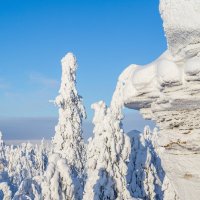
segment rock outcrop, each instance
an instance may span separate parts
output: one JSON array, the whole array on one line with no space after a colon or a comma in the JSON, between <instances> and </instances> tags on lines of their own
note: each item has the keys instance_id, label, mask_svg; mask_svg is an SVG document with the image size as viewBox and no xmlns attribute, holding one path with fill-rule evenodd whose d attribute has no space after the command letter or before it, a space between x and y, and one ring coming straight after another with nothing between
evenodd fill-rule
<instances>
[{"instance_id":1,"label":"rock outcrop","mask_svg":"<svg viewBox=\"0 0 200 200\"><path fill-rule=\"evenodd\" d=\"M163 19L164 29L166 34L168 46L168 50L155 61L150 64L145 66L131 65L120 75L118 83L125 106L129 108L139 110L145 119L154 120L159 128L159 132L157 140L158 146L157 152L159 153L166 175L169 179L176 193L180 199L187 200L199 199L200 193L200 101L200 11L200 1L196 0L160 0L160 12Z\"/></svg>"}]
</instances>

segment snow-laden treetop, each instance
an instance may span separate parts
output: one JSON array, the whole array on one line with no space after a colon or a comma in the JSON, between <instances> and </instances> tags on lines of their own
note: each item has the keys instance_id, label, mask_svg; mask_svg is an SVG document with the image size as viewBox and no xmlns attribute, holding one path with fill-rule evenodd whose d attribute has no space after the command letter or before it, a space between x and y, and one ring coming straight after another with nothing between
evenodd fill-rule
<instances>
[{"instance_id":1,"label":"snow-laden treetop","mask_svg":"<svg viewBox=\"0 0 200 200\"><path fill-rule=\"evenodd\" d=\"M173 55L177 54L184 54L178 56L184 56L186 53L187 55L185 56L191 56L187 54L194 54L193 55L199 52L200 48L200 1L198 0L160 0L160 10L161 16L163 20L164 27L168 43L168 46Z\"/></svg>"},{"instance_id":2,"label":"snow-laden treetop","mask_svg":"<svg viewBox=\"0 0 200 200\"><path fill-rule=\"evenodd\" d=\"M63 71L64 71L69 68L74 71L76 71L77 67L77 63L75 62L77 62L75 56L74 57L73 53L70 52L68 53L62 58L61 62L63 67Z\"/></svg>"}]
</instances>

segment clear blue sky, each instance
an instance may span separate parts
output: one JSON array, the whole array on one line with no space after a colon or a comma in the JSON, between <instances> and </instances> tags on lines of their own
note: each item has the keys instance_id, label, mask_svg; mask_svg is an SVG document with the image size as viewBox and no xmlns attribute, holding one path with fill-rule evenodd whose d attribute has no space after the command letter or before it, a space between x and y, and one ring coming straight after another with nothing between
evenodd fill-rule
<instances>
[{"instance_id":1,"label":"clear blue sky","mask_svg":"<svg viewBox=\"0 0 200 200\"><path fill-rule=\"evenodd\" d=\"M53 0L0 0L0 97L1 101L0 106L0 117L53 117L57 116L57 110L52 104L48 103L48 99L54 99L58 91L61 73L60 59L69 51L73 52L76 56L79 64L78 73L78 87L79 93L83 96L88 115L88 120L92 119L92 111L90 108L91 103L101 100L105 100L108 105L109 103L119 75L130 63L145 64L150 62L160 55L166 48L166 42L158 9L158 0Z\"/></svg>"}]
</instances>

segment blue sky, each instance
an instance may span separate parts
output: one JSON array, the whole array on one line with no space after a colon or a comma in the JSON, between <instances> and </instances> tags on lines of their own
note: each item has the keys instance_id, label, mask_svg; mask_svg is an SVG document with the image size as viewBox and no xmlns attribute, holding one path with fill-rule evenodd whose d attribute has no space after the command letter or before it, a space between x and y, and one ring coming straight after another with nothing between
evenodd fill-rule
<instances>
[{"instance_id":1,"label":"blue sky","mask_svg":"<svg viewBox=\"0 0 200 200\"><path fill-rule=\"evenodd\" d=\"M1 101L0 106L0 118L42 118L57 117L57 110L52 104L48 103L48 99L54 99L59 88L61 72L60 59L69 51L73 52L77 57L79 66L78 71L78 87L79 93L83 96L88 115L88 120L92 120L93 111L89 108L92 103L100 100L104 100L109 104L119 75L130 63L145 64L151 62L163 52L166 48L166 42L162 27L162 23L158 9L158 0L67 0L0 0L0 97Z\"/></svg>"}]
</instances>

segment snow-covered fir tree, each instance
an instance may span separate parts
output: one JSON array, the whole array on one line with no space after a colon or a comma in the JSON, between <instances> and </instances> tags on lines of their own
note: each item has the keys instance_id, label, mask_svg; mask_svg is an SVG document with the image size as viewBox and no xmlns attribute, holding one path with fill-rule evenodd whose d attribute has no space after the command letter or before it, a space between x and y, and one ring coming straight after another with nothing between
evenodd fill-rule
<instances>
[{"instance_id":1,"label":"snow-covered fir tree","mask_svg":"<svg viewBox=\"0 0 200 200\"><path fill-rule=\"evenodd\" d=\"M85 187L84 200L91 199L99 200L102 199L102 200L109 199L114 199L116 198L115 187L115 182L111 179L107 169L107 161L106 157L109 157L109 153L104 143L105 143L106 137L104 133L104 126L101 125L104 124L106 113L107 108L104 102L100 102L92 105L92 107L95 111L94 117L93 120L94 128L93 133L94 131L94 137L89 139L89 142L87 150L87 181Z\"/></svg>"},{"instance_id":2,"label":"snow-covered fir tree","mask_svg":"<svg viewBox=\"0 0 200 200\"><path fill-rule=\"evenodd\" d=\"M3 138L2 132L0 132L0 182L1 182L5 179L5 175L8 163L7 159L6 158L6 147L4 143Z\"/></svg>"},{"instance_id":3,"label":"snow-covered fir tree","mask_svg":"<svg viewBox=\"0 0 200 200\"><path fill-rule=\"evenodd\" d=\"M6 156L6 145L4 144L3 137L2 133L0 131L0 199L7 200L11 200L12 196L12 194L10 186L10 182L7 171L8 162Z\"/></svg>"},{"instance_id":4,"label":"snow-covered fir tree","mask_svg":"<svg viewBox=\"0 0 200 200\"><path fill-rule=\"evenodd\" d=\"M5 170L3 169L7 166L6 153L5 151L7 150L4 148L6 148L4 143L3 138L2 132L0 132L0 173Z\"/></svg>"},{"instance_id":5,"label":"snow-covered fir tree","mask_svg":"<svg viewBox=\"0 0 200 200\"><path fill-rule=\"evenodd\" d=\"M24 179L21 183L19 187L17 192L15 194L12 200L41 200L42 198L41 194L41 190L40 181L39 182L36 178L36 181L33 177L32 179Z\"/></svg>"},{"instance_id":6,"label":"snow-covered fir tree","mask_svg":"<svg viewBox=\"0 0 200 200\"><path fill-rule=\"evenodd\" d=\"M10 187L7 182L0 182L0 199L3 200L11 200L12 198L12 192L10 188Z\"/></svg>"},{"instance_id":7,"label":"snow-covered fir tree","mask_svg":"<svg viewBox=\"0 0 200 200\"><path fill-rule=\"evenodd\" d=\"M36 151L35 156L36 154L36 159L37 169L39 169L40 175L43 175L47 167L48 161L48 154L50 150L50 147L47 147L47 145L45 145L45 143L44 139L42 139L40 145L36 145L35 147Z\"/></svg>"},{"instance_id":8,"label":"snow-covered fir tree","mask_svg":"<svg viewBox=\"0 0 200 200\"><path fill-rule=\"evenodd\" d=\"M60 155L62 159L57 161L56 163L50 163L55 167L48 167L47 171L53 168L55 173L51 176L53 177L58 175L61 178L57 180L59 184L59 180L66 180L67 186L65 183L66 188L64 188L64 195L69 193L66 191L71 191L71 189L66 187L74 187L74 197L69 197L67 194L65 198L61 193L63 199L81 199L83 191L84 183L84 167L86 155L85 151L85 147L82 135L82 121L86 116L85 109L82 103L82 99L79 95L76 88L76 76L77 64L75 56L71 53L68 53L62 60L62 73L61 86L59 92L59 94L56 98L55 103L59 108L59 120L58 124L55 129L56 133L52 141L53 145L53 152ZM61 169L57 166L62 166L66 169L68 169L69 173L61 173ZM67 180L71 180L71 178L74 185L68 184ZM46 177L47 181L50 178ZM57 163L59 163L64 163L61 165Z\"/></svg>"},{"instance_id":9,"label":"snow-covered fir tree","mask_svg":"<svg viewBox=\"0 0 200 200\"><path fill-rule=\"evenodd\" d=\"M8 174L13 185L16 189L20 186L22 181L28 178L31 178L35 176L39 176L40 175L40 171L37 167L36 157L35 152L35 148L32 144L28 143L24 143L19 146L13 147L15 146L11 146L8 150L7 156L9 156L8 170Z\"/></svg>"},{"instance_id":10,"label":"snow-covered fir tree","mask_svg":"<svg viewBox=\"0 0 200 200\"><path fill-rule=\"evenodd\" d=\"M160 167L160 170L162 170L161 166L157 166L157 158L154 151L152 142L151 138L151 134L149 128L145 126L144 133L142 133L135 131L129 133L131 139L132 145L132 150L128 167L129 167L129 172L127 178L127 180L129 184L129 189L131 193L131 195L138 198L147 199L152 199L150 200L156 199L156 186L160 189L158 199L161 199L162 193L161 189L162 185L162 180L159 180L159 176L157 174L156 167ZM162 174L161 178L163 178L165 174Z\"/></svg>"},{"instance_id":11,"label":"snow-covered fir tree","mask_svg":"<svg viewBox=\"0 0 200 200\"><path fill-rule=\"evenodd\" d=\"M88 176L85 188L84 200L90 199L101 200L127 199L132 199L129 192L127 188L126 175L127 177L127 163L129 159L131 148L129 137L125 135L121 127L121 123L120 118L117 114L118 112L113 111L109 108L106 107L105 103L101 101L101 102L92 105L92 107L95 111L93 122L95 126L94 129L94 134L93 138L89 140L87 155L88 158L87 163L87 174Z\"/></svg>"},{"instance_id":12,"label":"snow-covered fir tree","mask_svg":"<svg viewBox=\"0 0 200 200\"><path fill-rule=\"evenodd\" d=\"M62 73L61 86L59 91L59 95L56 98L55 102L59 109L59 120L58 124L55 129L56 131L54 138L53 137L54 152L61 154L63 158L66 158L72 169L78 172L82 172L83 169L85 152L84 143L82 135L82 121L86 116L85 109L82 103L82 99L79 95L76 88L76 76L77 64L75 56L71 53L68 53L62 60Z\"/></svg>"},{"instance_id":13,"label":"snow-covered fir tree","mask_svg":"<svg viewBox=\"0 0 200 200\"><path fill-rule=\"evenodd\" d=\"M4 183L6 180L7 185L10 189L15 199L19 199L25 196L31 198L34 196L34 200L41 192L41 184L43 177L45 168L47 164L48 151L49 151L47 147L42 144L40 145L33 145L29 143L24 143L18 146L5 146L5 153L7 162L7 166L4 169L3 177ZM34 188L40 188L36 190ZM2 172L1 175L2 178Z\"/></svg>"},{"instance_id":14,"label":"snow-covered fir tree","mask_svg":"<svg viewBox=\"0 0 200 200\"><path fill-rule=\"evenodd\" d=\"M137 131L133 131L129 133L131 140L131 144L132 148L131 152L130 161L128 165L129 171L128 169L127 181L129 184L129 190L132 196L136 198L153 200L162 199L170 200L171 199L176 199L176 195L174 191L171 186L162 166L162 164L158 154L156 151L157 147L156 139L157 137L157 128L151 133L149 126L145 126L143 134Z\"/></svg>"},{"instance_id":15,"label":"snow-covered fir tree","mask_svg":"<svg viewBox=\"0 0 200 200\"><path fill-rule=\"evenodd\" d=\"M42 191L43 199L48 200L61 200L59 199L66 200L73 200L80 199L80 188L77 188L77 185L81 185L76 183L75 181L77 181L72 174L68 162L67 164L67 160L62 158L60 154L53 153L49 158L49 163L46 171L45 174L44 182L42 184Z\"/></svg>"}]
</instances>

